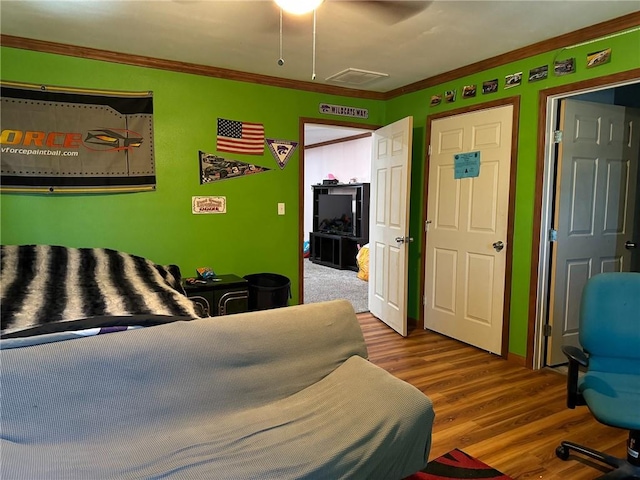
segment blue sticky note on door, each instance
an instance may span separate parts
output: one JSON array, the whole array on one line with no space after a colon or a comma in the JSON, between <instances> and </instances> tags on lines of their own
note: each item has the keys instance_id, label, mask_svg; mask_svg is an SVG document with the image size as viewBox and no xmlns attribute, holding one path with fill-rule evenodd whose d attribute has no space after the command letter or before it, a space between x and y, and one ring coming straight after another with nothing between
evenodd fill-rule
<instances>
[{"instance_id":1,"label":"blue sticky note on door","mask_svg":"<svg viewBox=\"0 0 640 480\"><path fill-rule=\"evenodd\" d=\"M476 151L474 152L468 152L454 155L454 178L457 179L475 177L479 177L480 161L480 151Z\"/></svg>"}]
</instances>

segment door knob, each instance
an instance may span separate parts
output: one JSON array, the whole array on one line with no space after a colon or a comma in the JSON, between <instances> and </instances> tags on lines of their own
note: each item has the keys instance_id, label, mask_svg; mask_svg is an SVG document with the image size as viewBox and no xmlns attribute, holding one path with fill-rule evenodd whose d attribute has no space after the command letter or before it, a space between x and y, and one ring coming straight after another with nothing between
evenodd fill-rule
<instances>
[{"instance_id":1,"label":"door knob","mask_svg":"<svg viewBox=\"0 0 640 480\"><path fill-rule=\"evenodd\" d=\"M395 240L397 243L401 243L400 244L413 242L413 238L411 237L396 237Z\"/></svg>"},{"instance_id":2,"label":"door knob","mask_svg":"<svg viewBox=\"0 0 640 480\"><path fill-rule=\"evenodd\" d=\"M504 247L504 245L502 241L496 241L498 242L494 242L492 245L496 252L500 252Z\"/></svg>"},{"instance_id":3,"label":"door knob","mask_svg":"<svg viewBox=\"0 0 640 480\"><path fill-rule=\"evenodd\" d=\"M635 242L630 241L626 241L625 244L625 248L629 250L634 249L638 246L637 245Z\"/></svg>"}]
</instances>

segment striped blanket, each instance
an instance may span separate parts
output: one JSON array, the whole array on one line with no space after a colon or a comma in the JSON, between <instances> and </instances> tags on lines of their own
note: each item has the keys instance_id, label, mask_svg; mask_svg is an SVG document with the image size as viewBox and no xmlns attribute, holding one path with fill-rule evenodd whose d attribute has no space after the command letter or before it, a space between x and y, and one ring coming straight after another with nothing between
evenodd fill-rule
<instances>
[{"instance_id":1,"label":"striped blanket","mask_svg":"<svg viewBox=\"0 0 640 480\"><path fill-rule=\"evenodd\" d=\"M0 253L0 310L1 332L3 336L40 326L97 317L103 318L144 315L179 317L190 319L198 317L193 304L186 296L180 282L180 270L176 265L164 266L158 265L144 258L109 249L95 248L76 248L42 245L2 245Z\"/></svg>"}]
</instances>

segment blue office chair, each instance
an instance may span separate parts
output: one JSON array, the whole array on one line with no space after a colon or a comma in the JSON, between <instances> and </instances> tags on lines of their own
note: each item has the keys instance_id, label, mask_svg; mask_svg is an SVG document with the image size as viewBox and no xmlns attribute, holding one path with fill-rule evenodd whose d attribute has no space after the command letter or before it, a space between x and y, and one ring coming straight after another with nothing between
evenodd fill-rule
<instances>
[{"instance_id":1,"label":"blue office chair","mask_svg":"<svg viewBox=\"0 0 640 480\"><path fill-rule=\"evenodd\" d=\"M567 407L573 408L578 405L586 405L597 420L605 425L629 430L627 459L620 459L565 440L556 448L556 455L563 460L567 460L572 450L604 463L615 469L598 479L640 479L640 273L601 273L589 279L583 291L580 312L580 326L579 339L584 350L570 346L564 346L563 351L569 360ZM583 376L579 375L580 366L587 370Z\"/></svg>"}]
</instances>

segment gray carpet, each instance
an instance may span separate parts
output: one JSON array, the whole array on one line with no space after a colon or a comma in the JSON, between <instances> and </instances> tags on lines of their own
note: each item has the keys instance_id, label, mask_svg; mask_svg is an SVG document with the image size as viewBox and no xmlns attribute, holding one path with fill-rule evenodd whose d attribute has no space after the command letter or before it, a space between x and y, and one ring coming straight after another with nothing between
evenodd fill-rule
<instances>
[{"instance_id":1,"label":"gray carpet","mask_svg":"<svg viewBox=\"0 0 640 480\"><path fill-rule=\"evenodd\" d=\"M349 300L352 304L356 313L364 312L368 311L368 283L358 278L357 277L357 272L349 270L340 270L316 264L312 262L308 259L304 259L304 303L314 303L342 298Z\"/></svg>"}]
</instances>

